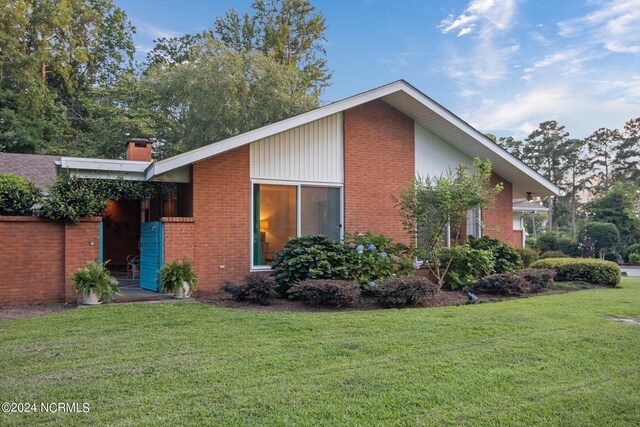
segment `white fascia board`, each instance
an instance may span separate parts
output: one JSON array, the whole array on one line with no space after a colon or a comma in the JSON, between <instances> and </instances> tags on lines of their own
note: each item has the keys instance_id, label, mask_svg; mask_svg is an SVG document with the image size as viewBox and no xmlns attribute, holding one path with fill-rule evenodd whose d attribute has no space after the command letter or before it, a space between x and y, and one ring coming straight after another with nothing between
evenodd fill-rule
<instances>
[{"instance_id":1,"label":"white fascia board","mask_svg":"<svg viewBox=\"0 0 640 427\"><path fill-rule=\"evenodd\" d=\"M365 92L294 117L241 134L170 158L151 164L147 170L147 180L154 176L165 173L170 170L184 166L222 153L294 128L340 112L404 89L407 84L402 81L399 81Z\"/></svg>"},{"instance_id":2,"label":"white fascia board","mask_svg":"<svg viewBox=\"0 0 640 427\"><path fill-rule=\"evenodd\" d=\"M513 206L513 211L516 212L534 212L532 211L541 212L547 212L550 210L546 207L541 206L539 207L529 207Z\"/></svg>"},{"instance_id":3,"label":"white fascia board","mask_svg":"<svg viewBox=\"0 0 640 427\"><path fill-rule=\"evenodd\" d=\"M77 176L82 178L113 179L122 178L126 180L146 181L146 176L145 171L152 162L138 161L84 158L63 157L55 163L59 165L61 169L68 170Z\"/></svg>"},{"instance_id":4,"label":"white fascia board","mask_svg":"<svg viewBox=\"0 0 640 427\"><path fill-rule=\"evenodd\" d=\"M552 192L557 195L562 195L562 190L498 145L460 118L412 86L403 81L405 87L403 89L406 93L451 123L488 149L522 171L528 176Z\"/></svg>"}]
</instances>

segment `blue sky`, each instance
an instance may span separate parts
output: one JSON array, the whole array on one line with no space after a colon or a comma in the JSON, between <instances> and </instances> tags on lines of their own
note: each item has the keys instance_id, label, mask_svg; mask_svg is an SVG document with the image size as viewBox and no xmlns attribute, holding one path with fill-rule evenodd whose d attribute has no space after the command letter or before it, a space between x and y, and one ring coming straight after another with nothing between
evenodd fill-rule
<instances>
[{"instance_id":1,"label":"blue sky","mask_svg":"<svg viewBox=\"0 0 640 427\"><path fill-rule=\"evenodd\" d=\"M525 136L543 120L554 119L565 125L574 137L586 137L598 127L621 128L628 119L640 116L640 0L470 0L465 1L361 0L326 1L316 0L312 4L325 15L328 27L326 44L328 64L333 73L332 85L323 93L322 102L327 103L403 78L482 131L503 135ZM244 13L252 1L210 0L171 1L167 0L116 0L116 4L125 10L138 31L135 37L138 59L144 58L144 52L152 47L154 38L198 32L211 26L230 6Z\"/></svg>"}]
</instances>

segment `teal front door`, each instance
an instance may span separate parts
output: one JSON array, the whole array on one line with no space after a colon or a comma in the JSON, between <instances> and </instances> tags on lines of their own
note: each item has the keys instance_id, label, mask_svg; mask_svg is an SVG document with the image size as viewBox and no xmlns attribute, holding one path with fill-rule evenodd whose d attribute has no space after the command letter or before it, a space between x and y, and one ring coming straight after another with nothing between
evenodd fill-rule
<instances>
[{"instance_id":1,"label":"teal front door","mask_svg":"<svg viewBox=\"0 0 640 427\"><path fill-rule=\"evenodd\" d=\"M163 223L159 222L147 222L141 224L140 266L140 288L158 292L162 291L159 279L159 271L163 264Z\"/></svg>"}]
</instances>

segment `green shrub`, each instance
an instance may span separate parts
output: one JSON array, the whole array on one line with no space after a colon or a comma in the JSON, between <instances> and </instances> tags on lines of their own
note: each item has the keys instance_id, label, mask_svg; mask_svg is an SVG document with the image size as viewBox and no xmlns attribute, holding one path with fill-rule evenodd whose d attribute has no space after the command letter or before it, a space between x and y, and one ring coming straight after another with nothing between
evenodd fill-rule
<instances>
[{"instance_id":1,"label":"green shrub","mask_svg":"<svg viewBox=\"0 0 640 427\"><path fill-rule=\"evenodd\" d=\"M494 294L511 295L521 295L525 293L529 284L524 278L517 274L495 274L484 277L477 280L473 283L472 292L482 292Z\"/></svg>"},{"instance_id":2,"label":"green shrub","mask_svg":"<svg viewBox=\"0 0 640 427\"><path fill-rule=\"evenodd\" d=\"M108 302L113 299L115 295L123 295L118 287L118 280L111 275L106 266L109 261L102 263L95 261L88 261L85 268L80 268L73 273L72 280L75 284L75 291L80 294L86 292L93 291L100 300Z\"/></svg>"},{"instance_id":3,"label":"green shrub","mask_svg":"<svg viewBox=\"0 0 640 427\"><path fill-rule=\"evenodd\" d=\"M359 299L361 292L360 286L356 283L350 281L321 279L313 280L309 280L293 283L289 291L290 297L301 300L313 305L333 305L337 307L348 306L352 304Z\"/></svg>"},{"instance_id":4,"label":"green shrub","mask_svg":"<svg viewBox=\"0 0 640 427\"><path fill-rule=\"evenodd\" d=\"M285 244L283 249L277 253L272 267L276 280L284 292L293 283L309 279L349 279L351 272L350 267L351 263L350 259L352 255L350 250L342 244L322 235L308 235L291 239Z\"/></svg>"},{"instance_id":5,"label":"green shrub","mask_svg":"<svg viewBox=\"0 0 640 427\"><path fill-rule=\"evenodd\" d=\"M436 294L438 290L438 286L427 279L423 277L412 276L393 279L388 280L374 287L373 293L378 299L378 303L384 307L399 307L411 304L414 305L419 305Z\"/></svg>"},{"instance_id":6,"label":"green shrub","mask_svg":"<svg viewBox=\"0 0 640 427\"><path fill-rule=\"evenodd\" d=\"M541 252L556 251L560 251L570 256L579 256L580 254L579 247L577 241L569 234L557 231L552 231L550 232L546 232L540 235L537 240L537 247Z\"/></svg>"},{"instance_id":7,"label":"green shrub","mask_svg":"<svg viewBox=\"0 0 640 427\"><path fill-rule=\"evenodd\" d=\"M624 263L622 256L617 252L611 251L613 252L608 252L604 255L604 259L608 261L614 262L620 265Z\"/></svg>"},{"instance_id":8,"label":"green shrub","mask_svg":"<svg viewBox=\"0 0 640 427\"><path fill-rule=\"evenodd\" d=\"M543 253L542 253L539 258L541 259L554 258L569 258L569 256L563 252L561 251L547 251Z\"/></svg>"},{"instance_id":9,"label":"green shrub","mask_svg":"<svg viewBox=\"0 0 640 427\"><path fill-rule=\"evenodd\" d=\"M264 305L270 305L272 299L278 297L277 287L277 283L274 276L270 274L253 273L245 276L245 283L241 285L228 281L224 282L223 290L231 294L234 300L239 301L246 301L255 302Z\"/></svg>"},{"instance_id":10,"label":"green shrub","mask_svg":"<svg viewBox=\"0 0 640 427\"><path fill-rule=\"evenodd\" d=\"M345 234L345 243L350 251L348 277L354 279L367 290L371 283L376 283L390 279L407 276L413 273L415 259L409 247L403 244L393 242L393 240L381 234L376 236L369 232L363 233Z\"/></svg>"},{"instance_id":11,"label":"green shrub","mask_svg":"<svg viewBox=\"0 0 640 427\"><path fill-rule=\"evenodd\" d=\"M633 265L640 265L640 254L635 253L631 253L628 258L629 259L629 263Z\"/></svg>"},{"instance_id":12,"label":"green shrub","mask_svg":"<svg viewBox=\"0 0 640 427\"><path fill-rule=\"evenodd\" d=\"M42 194L36 185L26 178L11 174L0 174L0 215L16 215L20 216L33 214L31 209L34 205L42 202Z\"/></svg>"},{"instance_id":13,"label":"green shrub","mask_svg":"<svg viewBox=\"0 0 640 427\"><path fill-rule=\"evenodd\" d=\"M195 291L199 282L199 278L193 270L193 264L191 260L185 257L182 261L178 260L173 260L163 265L163 266L160 270L160 281L165 291L174 292L183 286L183 282L188 282L190 292Z\"/></svg>"},{"instance_id":14,"label":"green shrub","mask_svg":"<svg viewBox=\"0 0 640 427\"><path fill-rule=\"evenodd\" d=\"M527 236L525 240L525 246L534 250L537 252L538 246L537 238L532 236Z\"/></svg>"},{"instance_id":15,"label":"green shrub","mask_svg":"<svg viewBox=\"0 0 640 427\"><path fill-rule=\"evenodd\" d=\"M556 281L583 281L591 284L615 287L619 284L621 272L619 266L613 262L594 259L551 258L547 259L542 259L532 264L531 268L548 268L556 271Z\"/></svg>"},{"instance_id":16,"label":"green shrub","mask_svg":"<svg viewBox=\"0 0 640 427\"><path fill-rule=\"evenodd\" d=\"M494 271L495 261L492 251L481 249L474 249L468 244L460 244L450 248L441 248L439 255L441 266L445 266L450 262L450 267L445 277L445 282L453 289L461 288L469 285L476 279L487 275Z\"/></svg>"},{"instance_id":17,"label":"green shrub","mask_svg":"<svg viewBox=\"0 0 640 427\"><path fill-rule=\"evenodd\" d=\"M523 267L528 268L531 264L539 259L539 255L538 255L537 251L533 250L529 248L517 248L516 250L518 251L522 260Z\"/></svg>"},{"instance_id":18,"label":"green shrub","mask_svg":"<svg viewBox=\"0 0 640 427\"><path fill-rule=\"evenodd\" d=\"M630 262L630 255L633 254L640 254L640 244L631 244L625 248L624 253L625 259L629 260Z\"/></svg>"},{"instance_id":19,"label":"green shrub","mask_svg":"<svg viewBox=\"0 0 640 427\"><path fill-rule=\"evenodd\" d=\"M467 240L468 243L472 249L490 250L493 254L494 262L494 267L492 272L497 274L517 272L522 267L522 260L518 251L516 248L510 246L497 239L486 236L479 238L469 236Z\"/></svg>"},{"instance_id":20,"label":"green shrub","mask_svg":"<svg viewBox=\"0 0 640 427\"><path fill-rule=\"evenodd\" d=\"M607 250L615 247L618 243L620 239L620 234L617 228L614 224L605 222L591 222L586 224L582 232L582 234L588 237L593 243L596 253L602 258Z\"/></svg>"},{"instance_id":21,"label":"green shrub","mask_svg":"<svg viewBox=\"0 0 640 427\"><path fill-rule=\"evenodd\" d=\"M530 268L521 270L518 274L529 284L528 289L534 292L549 288L553 285L556 274L555 270L542 268Z\"/></svg>"}]
</instances>

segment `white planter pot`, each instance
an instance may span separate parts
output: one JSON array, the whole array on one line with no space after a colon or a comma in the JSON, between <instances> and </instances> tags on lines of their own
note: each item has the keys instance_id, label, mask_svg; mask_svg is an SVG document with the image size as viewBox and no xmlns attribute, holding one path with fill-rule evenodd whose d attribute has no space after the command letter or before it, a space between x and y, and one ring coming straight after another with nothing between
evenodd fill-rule
<instances>
[{"instance_id":1,"label":"white planter pot","mask_svg":"<svg viewBox=\"0 0 640 427\"><path fill-rule=\"evenodd\" d=\"M84 305L97 305L102 303L99 299L98 295L92 290L88 291L83 291L82 295L83 297L82 301Z\"/></svg>"},{"instance_id":2,"label":"white planter pot","mask_svg":"<svg viewBox=\"0 0 640 427\"><path fill-rule=\"evenodd\" d=\"M174 293L174 298L178 299L182 299L189 298L190 296L190 287L188 283L187 282L183 282L182 287L177 288Z\"/></svg>"}]
</instances>

